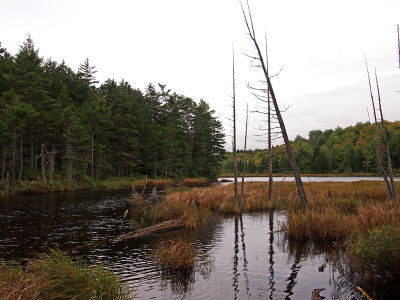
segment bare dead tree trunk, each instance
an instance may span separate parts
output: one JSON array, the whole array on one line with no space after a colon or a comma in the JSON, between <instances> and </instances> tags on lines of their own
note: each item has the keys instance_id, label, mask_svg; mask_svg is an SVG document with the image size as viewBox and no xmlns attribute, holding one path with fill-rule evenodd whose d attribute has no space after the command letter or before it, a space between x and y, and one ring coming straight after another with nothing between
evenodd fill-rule
<instances>
[{"instance_id":1,"label":"bare dead tree trunk","mask_svg":"<svg viewBox=\"0 0 400 300\"><path fill-rule=\"evenodd\" d=\"M271 129L271 112L270 93L268 87L267 89L267 96L268 116L268 165L269 181L268 188L269 186L268 193L268 197L269 201L273 201L273 180L272 159L272 150ZM267 41L266 44L266 63L267 73L269 74L268 54L267 45Z\"/></svg>"},{"instance_id":2,"label":"bare dead tree trunk","mask_svg":"<svg viewBox=\"0 0 400 300\"><path fill-rule=\"evenodd\" d=\"M280 127L283 139L285 143L287 155L295 178L298 194L303 208L306 209L308 208L308 203L306 195L303 186L300 174L292 152L289 140L284 123L283 119L280 112L279 108L269 75L260 49L255 36L255 32L251 14L249 4L247 0L248 14L249 14L250 24L243 7L242 5L242 10L248 31L250 37L253 42L255 47L257 51L258 59L260 63L260 67L262 68L267 85L270 93Z\"/></svg>"},{"instance_id":3,"label":"bare dead tree trunk","mask_svg":"<svg viewBox=\"0 0 400 300\"><path fill-rule=\"evenodd\" d=\"M374 144L375 144L375 149L377 158L378 166L381 172L381 174L386 185L388 193L390 199L394 199L393 198L391 187L386 175L385 169L383 165L381 149L380 136L376 114L376 110L374 101L373 96L370 78L368 66L366 58L365 59L366 66L367 72L369 85L371 101L372 103L374 120L376 137Z\"/></svg>"},{"instance_id":4,"label":"bare dead tree trunk","mask_svg":"<svg viewBox=\"0 0 400 300\"><path fill-rule=\"evenodd\" d=\"M399 24L397 24L397 28L398 40L398 47L399 63L399 69L400 67L400 35Z\"/></svg>"},{"instance_id":5,"label":"bare dead tree trunk","mask_svg":"<svg viewBox=\"0 0 400 300\"><path fill-rule=\"evenodd\" d=\"M235 83L235 71L234 56L234 52L233 54L233 156L234 176L234 200L236 203L238 196L238 179L237 181L238 173L237 167L236 146L236 104Z\"/></svg>"},{"instance_id":6,"label":"bare dead tree trunk","mask_svg":"<svg viewBox=\"0 0 400 300\"><path fill-rule=\"evenodd\" d=\"M20 181L22 177L23 165L23 137L21 133L20 144L20 165L19 175L18 177Z\"/></svg>"},{"instance_id":7,"label":"bare dead tree trunk","mask_svg":"<svg viewBox=\"0 0 400 300\"><path fill-rule=\"evenodd\" d=\"M397 193L395 184L393 176L393 172L390 154L388 143L387 133L385 124L384 123L383 113L381 103L380 91L379 86L378 80L376 72L376 68L375 70L375 75L377 88L378 98L380 116L383 136L384 147L386 152L387 158L388 168L388 172L390 184L391 189L392 197L395 198L397 197Z\"/></svg>"},{"instance_id":8,"label":"bare dead tree trunk","mask_svg":"<svg viewBox=\"0 0 400 300\"><path fill-rule=\"evenodd\" d=\"M248 121L248 117L249 113L248 108L248 104L247 102L246 115L246 122L245 131L244 150L243 162L242 171L242 177L241 188L240 207L240 211L242 208L242 206L244 194L244 182L246 163L246 157L247 141L247 137Z\"/></svg>"},{"instance_id":9,"label":"bare dead tree trunk","mask_svg":"<svg viewBox=\"0 0 400 300\"><path fill-rule=\"evenodd\" d=\"M41 161L41 167L43 183L45 184L47 183L45 171L45 159L44 146L42 143L41 148L41 155L40 153Z\"/></svg>"}]
</instances>

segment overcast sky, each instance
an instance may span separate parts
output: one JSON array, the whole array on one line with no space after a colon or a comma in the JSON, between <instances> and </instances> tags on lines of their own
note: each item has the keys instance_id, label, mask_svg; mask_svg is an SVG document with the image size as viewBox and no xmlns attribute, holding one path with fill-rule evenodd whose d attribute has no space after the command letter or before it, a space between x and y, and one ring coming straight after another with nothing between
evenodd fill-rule
<instances>
[{"instance_id":1,"label":"overcast sky","mask_svg":"<svg viewBox=\"0 0 400 300\"><path fill-rule=\"evenodd\" d=\"M103 82L110 77L118 81L125 79L134 87L144 90L148 83L164 83L173 91L198 100L203 99L209 103L224 126L226 133L227 150L231 150L231 122L232 68L232 46L235 50L239 147L243 147L245 115L245 104L249 103L250 110L256 110L260 102L252 96L246 87L247 83L260 87L261 74L259 69L251 67L251 62L244 54L254 55L254 48L248 36L238 0L116 0L110 1L90 0L0 0L0 42L11 54L15 54L29 33L39 51L39 55L61 62L63 58L74 71L88 57L91 64L96 66L98 81ZM400 1L340 0L331 1L313 0L292 1L250 0L258 40L264 47L264 34L267 35L271 74L276 73L283 67L281 72L272 82L281 110L290 107L283 115L290 139L294 139L297 134L307 137L310 130L344 127L368 120L367 107L371 113L369 92L364 60L365 53L371 70L376 67L379 78L385 118L391 121L400 120L400 91L400 73L398 61L396 24L400 23ZM263 125L261 115L251 114L250 119L248 145L252 148L265 148L266 142L258 142L257 128Z\"/></svg>"}]
</instances>

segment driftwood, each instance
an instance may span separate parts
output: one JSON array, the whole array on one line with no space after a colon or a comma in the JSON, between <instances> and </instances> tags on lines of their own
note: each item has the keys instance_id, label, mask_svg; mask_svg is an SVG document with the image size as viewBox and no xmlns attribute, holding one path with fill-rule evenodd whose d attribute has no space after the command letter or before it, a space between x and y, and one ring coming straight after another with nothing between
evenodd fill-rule
<instances>
[{"instance_id":1,"label":"driftwood","mask_svg":"<svg viewBox=\"0 0 400 300\"><path fill-rule=\"evenodd\" d=\"M185 227L186 222L183 218L175 219L163 222L132 232L124 234L114 239L108 239L92 243L90 243L65 249L65 251L78 251L97 246L107 244L115 244L121 242L146 236L157 233L165 232L174 230L179 229Z\"/></svg>"},{"instance_id":2,"label":"driftwood","mask_svg":"<svg viewBox=\"0 0 400 300\"><path fill-rule=\"evenodd\" d=\"M186 222L183 218L178 218L153 225L139 230L135 232L132 232L122 235L115 239L108 241L111 243L117 243L128 240L133 239L140 237L146 236L151 234L163 232L182 228L185 226Z\"/></svg>"}]
</instances>

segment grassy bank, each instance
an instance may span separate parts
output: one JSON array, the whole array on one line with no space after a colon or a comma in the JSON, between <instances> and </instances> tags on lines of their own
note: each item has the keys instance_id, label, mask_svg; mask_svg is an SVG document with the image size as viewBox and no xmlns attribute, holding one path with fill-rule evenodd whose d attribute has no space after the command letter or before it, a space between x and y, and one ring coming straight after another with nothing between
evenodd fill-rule
<instances>
[{"instance_id":1,"label":"grassy bank","mask_svg":"<svg viewBox=\"0 0 400 300\"><path fill-rule=\"evenodd\" d=\"M0 299L8 300L21 299L29 300L72 299L80 299L84 300L101 299L103 300L112 299L122 300L127 299L132 299L133 295L122 283L118 276L112 271L108 270L101 265L93 266L88 266L82 261L78 259L74 261L58 251L51 251L49 255L45 255L38 259L29 261L25 267L0 264Z\"/></svg>"},{"instance_id":2,"label":"grassy bank","mask_svg":"<svg viewBox=\"0 0 400 300\"><path fill-rule=\"evenodd\" d=\"M329 174L311 174L304 173L306 174L301 174L301 176L310 177L364 177L379 176L379 174L365 173L359 173L333 174L335 173ZM265 173L258 174L260 173L253 173L255 174L248 173L250 174L245 174L245 177L267 177L270 175L267 173L263 174ZM273 174L273 177L294 177L293 173L281 173L279 174ZM218 175L218 178L232 178L234 177L234 173L223 173ZM400 174L395 175L400 177Z\"/></svg>"},{"instance_id":3,"label":"grassy bank","mask_svg":"<svg viewBox=\"0 0 400 300\"><path fill-rule=\"evenodd\" d=\"M347 182L303 183L309 202L309 208L306 212L302 210L297 196L296 186L294 182L275 182L274 187L274 199L270 203L267 199L268 183L260 182L251 182L245 183L245 193L242 208L242 212L255 212L266 211L270 209L277 209L286 211L288 217L287 221L283 226L288 235L298 240L309 239L322 242L341 241L353 234L360 233L384 225L400 226L400 211L399 200L393 201L389 200L387 194L384 183L376 181ZM240 212L239 205L234 200L233 186L220 186L216 185L208 188L183 191L171 191L166 195L164 200L151 208L147 215L155 222L167 220L183 216L187 218L188 227L195 227L197 222L207 219L211 214L235 214Z\"/></svg>"},{"instance_id":4,"label":"grassy bank","mask_svg":"<svg viewBox=\"0 0 400 300\"><path fill-rule=\"evenodd\" d=\"M209 185L209 180L202 178L188 178L179 180L165 179L154 179L134 178L125 178L117 177L96 181L88 177L83 180L68 182L63 179L59 179L47 182L46 184L41 181L19 181L12 187L11 187L6 191L5 186L0 185L0 195L17 194L41 194L48 193L67 192L84 190L109 189L115 189L132 188L132 184L136 189L140 190L146 187L146 189L152 189L153 187L162 188L172 187L177 185L194 186Z\"/></svg>"}]
</instances>

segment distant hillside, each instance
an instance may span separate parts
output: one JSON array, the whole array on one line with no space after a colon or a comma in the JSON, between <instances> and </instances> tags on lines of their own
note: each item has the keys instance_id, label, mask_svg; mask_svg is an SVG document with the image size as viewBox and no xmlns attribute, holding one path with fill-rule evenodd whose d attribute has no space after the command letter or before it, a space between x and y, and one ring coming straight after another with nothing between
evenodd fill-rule
<instances>
[{"instance_id":1,"label":"distant hillside","mask_svg":"<svg viewBox=\"0 0 400 300\"><path fill-rule=\"evenodd\" d=\"M358 123L354 126L343 128L338 127L334 130L330 129L325 131L317 130L310 131L308 139L298 136L291 143L293 151L298 167L302 173L316 174L343 173L377 173L376 155L374 148L374 124L366 123ZM400 173L400 121L386 123L389 139L389 147L394 171ZM263 150L255 149L247 152L246 162L247 161L246 173L260 174L268 172L268 155L267 150ZM280 145L273 148L272 152L274 173L287 173L291 172L284 145ZM232 153L227 153L223 162L222 173L233 173ZM242 165L243 151L238 151L238 165L240 171Z\"/></svg>"}]
</instances>

